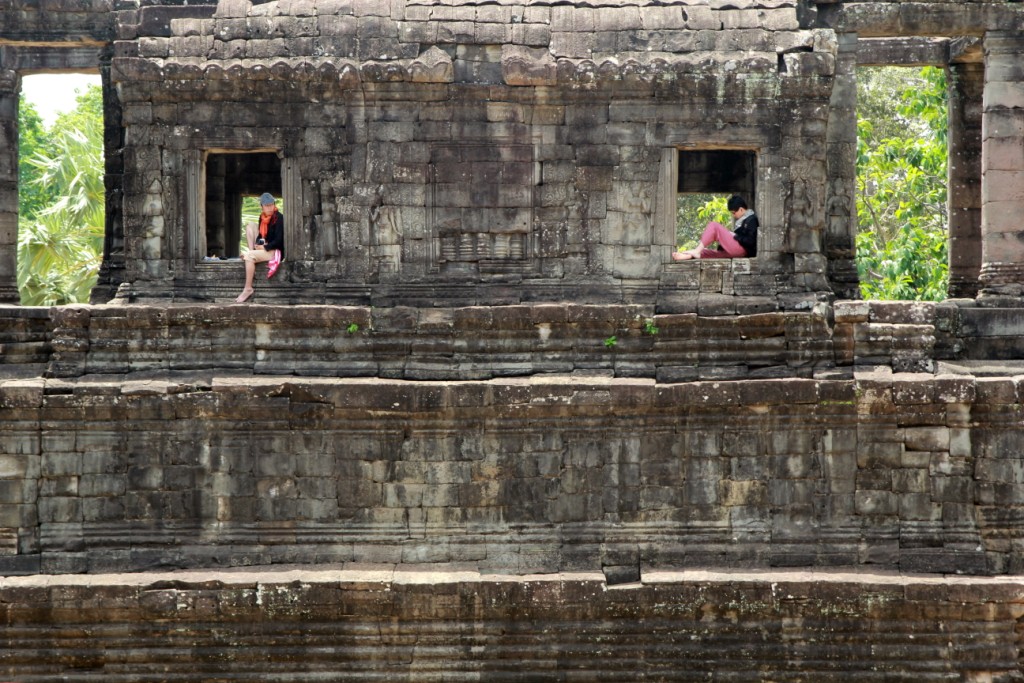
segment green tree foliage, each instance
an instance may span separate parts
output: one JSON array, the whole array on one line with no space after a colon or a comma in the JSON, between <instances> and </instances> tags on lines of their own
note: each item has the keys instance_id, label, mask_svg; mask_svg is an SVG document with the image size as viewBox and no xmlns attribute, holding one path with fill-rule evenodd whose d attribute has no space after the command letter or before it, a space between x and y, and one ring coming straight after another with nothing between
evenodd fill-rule
<instances>
[{"instance_id":1,"label":"green tree foliage","mask_svg":"<svg viewBox=\"0 0 1024 683\"><path fill-rule=\"evenodd\" d=\"M945 72L930 66L918 71L890 67L858 70L858 113L857 208L860 231L857 237L857 264L863 298L871 299L899 299L940 300L946 297L948 278L946 198L947 194L947 101Z\"/></svg>"},{"instance_id":2,"label":"green tree foliage","mask_svg":"<svg viewBox=\"0 0 1024 683\"><path fill-rule=\"evenodd\" d=\"M40 153L46 153L50 151L43 120L31 103L21 99L19 103L18 119L19 137L19 214L23 216L33 214L53 201L55 196L52 188L31 182L35 176L35 171L27 161Z\"/></svg>"},{"instance_id":3,"label":"green tree foliage","mask_svg":"<svg viewBox=\"0 0 1024 683\"><path fill-rule=\"evenodd\" d=\"M731 228L731 216L727 209L728 194L698 193L677 194L676 244L683 250L695 248L708 222L715 221Z\"/></svg>"},{"instance_id":4,"label":"green tree foliage","mask_svg":"<svg viewBox=\"0 0 1024 683\"><path fill-rule=\"evenodd\" d=\"M93 85L77 98L77 109L60 116L44 137L37 134L42 122L32 120L33 109L29 106L19 110L19 126L24 121L21 136L31 148L20 156L19 174L21 181L18 235L18 281L22 305L56 305L88 301L91 290L95 284L102 253L104 229L104 203L102 139L103 127L101 89Z\"/></svg>"}]
</instances>

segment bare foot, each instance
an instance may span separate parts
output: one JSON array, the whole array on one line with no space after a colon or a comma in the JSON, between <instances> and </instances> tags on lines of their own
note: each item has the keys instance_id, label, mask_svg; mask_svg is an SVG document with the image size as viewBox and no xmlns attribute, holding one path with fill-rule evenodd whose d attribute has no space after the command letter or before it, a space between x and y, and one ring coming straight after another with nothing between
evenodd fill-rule
<instances>
[{"instance_id":1,"label":"bare foot","mask_svg":"<svg viewBox=\"0 0 1024 683\"><path fill-rule=\"evenodd\" d=\"M683 260L700 259L700 250L686 250L688 251L677 252L673 252L672 256L673 260Z\"/></svg>"},{"instance_id":2,"label":"bare foot","mask_svg":"<svg viewBox=\"0 0 1024 683\"><path fill-rule=\"evenodd\" d=\"M251 288L243 289L242 293L236 298L235 303L243 303L249 299L254 293L254 290Z\"/></svg>"}]
</instances>

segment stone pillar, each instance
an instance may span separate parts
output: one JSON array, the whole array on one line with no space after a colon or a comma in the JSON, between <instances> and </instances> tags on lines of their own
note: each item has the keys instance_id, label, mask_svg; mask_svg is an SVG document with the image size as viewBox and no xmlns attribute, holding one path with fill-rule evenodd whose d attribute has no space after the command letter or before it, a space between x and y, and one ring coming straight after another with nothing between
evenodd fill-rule
<instances>
[{"instance_id":1,"label":"stone pillar","mask_svg":"<svg viewBox=\"0 0 1024 683\"><path fill-rule=\"evenodd\" d=\"M857 230L856 193L857 123L856 71L857 63L857 34L839 34L835 76L830 101L826 139L828 183L826 201L826 228L822 247L828 263L829 284L838 297L849 299L860 298L855 258L856 252L855 241Z\"/></svg>"},{"instance_id":2,"label":"stone pillar","mask_svg":"<svg viewBox=\"0 0 1024 683\"><path fill-rule=\"evenodd\" d=\"M234 258L239 256L240 246L240 241L244 233L241 218L241 213L243 202L243 196L236 191L225 198L225 226L226 242L224 252L224 256L228 258Z\"/></svg>"},{"instance_id":3,"label":"stone pillar","mask_svg":"<svg viewBox=\"0 0 1024 683\"><path fill-rule=\"evenodd\" d=\"M1024 293L1024 58L1024 36L1016 32L995 31L987 34L984 41L985 71L982 122L982 241L981 296L1007 296L1020 298Z\"/></svg>"},{"instance_id":4,"label":"stone pillar","mask_svg":"<svg viewBox=\"0 0 1024 683\"><path fill-rule=\"evenodd\" d=\"M122 125L122 110L116 87L111 78L112 48L105 48L100 56L100 70L103 98L104 130L104 154L105 164L104 183L106 199L105 206L105 228L104 251L97 283L92 292L90 299L92 303L106 303L115 296L119 285L125 280L125 255L123 209L124 181L124 129Z\"/></svg>"},{"instance_id":5,"label":"stone pillar","mask_svg":"<svg viewBox=\"0 0 1024 683\"><path fill-rule=\"evenodd\" d=\"M206 219L206 251L199 256L208 256L215 255L219 257L225 256L226 236L225 206L226 164L225 155L210 155L207 161L206 170L206 195L205 199Z\"/></svg>"},{"instance_id":6,"label":"stone pillar","mask_svg":"<svg viewBox=\"0 0 1024 683\"><path fill-rule=\"evenodd\" d=\"M17 238L18 216L18 132L17 117L21 76L14 70L0 69L0 303L20 303L17 282Z\"/></svg>"},{"instance_id":7,"label":"stone pillar","mask_svg":"<svg viewBox=\"0 0 1024 683\"><path fill-rule=\"evenodd\" d=\"M973 297L978 294L982 255L981 216L982 97L984 82L984 69L982 63L956 63L949 66L948 152L949 297Z\"/></svg>"}]
</instances>

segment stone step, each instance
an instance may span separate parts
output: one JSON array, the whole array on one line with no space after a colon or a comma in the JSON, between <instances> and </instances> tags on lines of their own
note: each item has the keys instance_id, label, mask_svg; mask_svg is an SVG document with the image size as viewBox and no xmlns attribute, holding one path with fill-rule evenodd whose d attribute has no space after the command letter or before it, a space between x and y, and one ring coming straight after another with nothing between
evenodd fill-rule
<instances>
[{"instance_id":1,"label":"stone step","mask_svg":"<svg viewBox=\"0 0 1024 683\"><path fill-rule=\"evenodd\" d=\"M749 377L810 376L815 370L835 367L826 309L715 317L681 314L654 315L652 306L541 304L493 307L377 309L351 306L153 306L139 305L53 308L47 326L35 325L31 336L17 339L21 362L48 361L50 376L73 377L89 374L232 369L275 375L374 377L436 380L471 379L595 370L620 376L657 377L665 382L705 378L738 379ZM0 319L20 320L18 307L0 308Z\"/></svg>"},{"instance_id":2,"label":"stone step","mask_svg":"<svg viewBox=\"0 0 1024 683\"><path fill-rule=\"evenodd\" d=\"M212 680L345 681L548 681L583 680L881 681L1020 680L1024 579L1012 578L927 577L879 573L696 571L645 572L640 582L610 588L600 573L569 573L515 577L484 574L444 565L417 571L391 565L311 568L250 567L243 570L0 578L0 675L17 681L207 681Z\"/></svg>"}]
</instances>

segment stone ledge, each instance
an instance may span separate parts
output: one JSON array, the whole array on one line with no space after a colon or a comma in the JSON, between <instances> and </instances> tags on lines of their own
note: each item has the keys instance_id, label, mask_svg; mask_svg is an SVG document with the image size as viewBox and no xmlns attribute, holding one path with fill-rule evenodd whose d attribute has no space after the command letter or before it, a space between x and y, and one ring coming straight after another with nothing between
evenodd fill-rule
<instances>
[{"instance_id":1,"label":"stone ledge","mask_svg":"<svg viewBox=\"0 0 1024 683\"><path fill-rule=\"evenodd\" d=\"M645 583L608 587L599 572L509 578L450 571L404 572L394 570L265 572L257 568L247 572L153 573L131 576L0 579L0 611L6 627L0 631L0 675L19 680L29 671L35 680L95 681L174 680L190 683L229 676L257 680L305 681L310 679L432 681L472 678L513 681L634 680L637 674L675 681L681 671L691 677L745 680L855 680L884 683L913 672L915 680L1017 680L1024 639L1016 623L1024 613L1022 581L798 572L743 573L713 572L661 573Z\"/></svg>"},{"instance_id":2,"label":"stone ledge","mask_svg":"<svg viewBox=\"0 0 1024 683\"><path fill-rule=\"evenodd\" d=\"M538 304L436 308L305 305L300 306L134 305L76 306L50 309L51 321L35 319L19 342L10 344L16 361L37 363L49 358L49 375L55 377L142 372L172 372L210 369L249 371L261 375L376 377L415 380L477 380L497 377L601 370L623 377L718 379L805 377L834 365L825 310L753 313L739 316L699 316L693 313L655 314L651 305ZM17 307L3 307L0 317L17 321L21 313Z\"/></svg>"},{"instance_id":3,"label":"stone ledge","mask_svg":"<svg viewBox=\"0 0 1024 683\"><path fill-rule=\"evenodd\" d=\"M0 576L0 592L44 588L57 590L102 587L189 590L201 590L212 587L289 585L298 582L305 585L325 584L335 586L346 584L386 583L399 585L482 584L537 584L571 582L604 583L604 575L599 571L558 572L517 575L479 571L450 563L421 565L346 563L334 565L272 565L200 570L155 571L93 574L42 574L23 576ZM970 576L959 574L921 574L873 570L829 569L797 570L775 569L680 569L642 570L640 584L650 586L676 584L733 584L744 583L777 585L779 594L789 585L816 585L824 587L843 585L903 587L918 590L922 587L956 588L967 599L976 588L975 601L986 602L1002 590L1021 591L1019 601L1024 611L1024 576Z\"/></svg>"}]
</instances>

